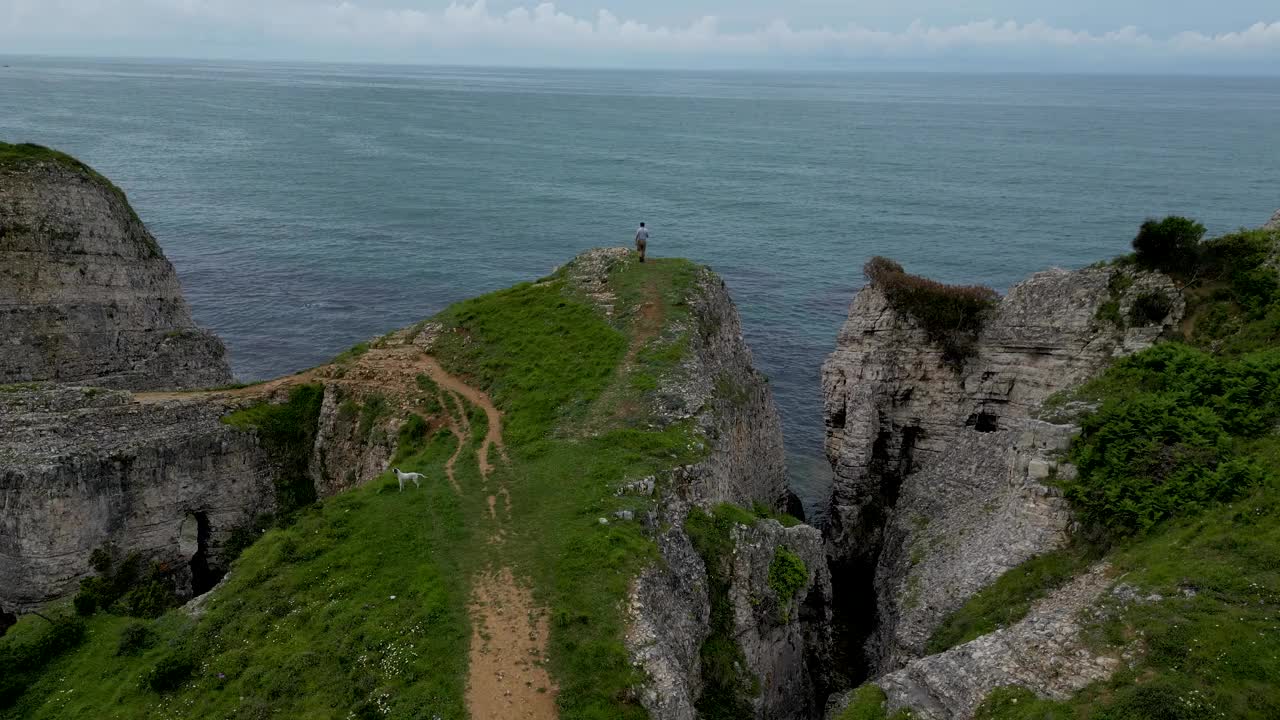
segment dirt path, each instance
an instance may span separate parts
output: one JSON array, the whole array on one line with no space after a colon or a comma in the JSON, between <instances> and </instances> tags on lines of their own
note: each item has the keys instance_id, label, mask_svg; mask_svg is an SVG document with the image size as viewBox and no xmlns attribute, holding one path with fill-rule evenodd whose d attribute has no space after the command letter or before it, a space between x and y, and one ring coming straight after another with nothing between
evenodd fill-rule
<instances>
[{"instance_id":1,"label":"dirt path","mask_svg":"<svg viewBox=\"0 0 1280 720\"><path fill-rule=\"evenodd\" d=\"M470 673L467 691L467 703L471 717L477 720L544 720L556 718L555 689L546 668L545 650L549 633L548 621L545 612L537 609L528 590L518 585L509 568L504 568L496 572L486 572L476 577L473 587L471 612L473 628L469 657Z\"/></svg>"},{"instance_id":2,"label":"dirt path","mask_svg":"<svg viewBox=\"0 0 1280 720\"><path fill-rule=\"evenodd\" d=\"M529 590L518 583L509 567L503 566L496 570L488 569L474 576L469 612L473 629L469 658L467 704L471 717L477 720L555 720L558 716L555 699L557 691L545 666L549 629L545 610L537 607ZM495 450L504 463L510 463L502 436L502 417L489 396L446 372L433 357L425 356L423 362L427 374L444 390L482 409L487 417L487 432L477 451L477 462L486 488L495 468L490 460L490 450ZM510 522L513 510L511 495L500 475L497 493L487 495L488 518L494 527L488 543L500 549L506 535L504 524ZM466 406L459 401L463 421L452 426L459 439L459 449L445 466L452 478L452 467L461 449L470 442L474 431L466 416ZM503 513L498 513L498 495L503 499Z\"/></svg>"},{"instance_id":3,"label":"dirt path","mask_svg":"<svg viewBox=\"0 0 1280 720\"><path fill-rule=\"evenodd\" d=\"M469 610L473 627L466 701L472 718L479 720L557 720L556 689L545 666L549 630L545 610L536 607L530 590L518 583L511 569L501 561L501 551L514 508L504 474L499 474L497 491L489 495L489 482L494 472L493 455L510 466L502 434L502 416L488 395L447 372L437 361L418 346L404 344L373 348L343 366L328 365L256 385L224 390L134 393L135 402L149 404L203 398L265 398L289 386L313 382L359 386L362 390L379 389L403 398L421 396L416 377L424 373L442 389L437 398L443 408L447 426L459 445L445 465L446 475L455 493L464 494L455 474L456 462L473 441L475 429L468 416L469 406L480 407L487 417L487 431L475 453L488 506L487 518L492 530L489 542L499 560L475 576Z\"/></svg>"},{"instance_id":4,"label":"dirt path","mask_svg":"<svg viewBox=\"0 0 1280 720\"><path fill-rule=\"evenodd\" d=\"M485 412L488 422L488 430L478 453L478 458L482 475L487 478L494 469L489 459L490 449L495 447L503 460L508 460L502 437L501 415L487 394L473 388L444 370L434 358L424 355L424 364L428 375L442 387L462 397L472 404L478 406Z\"/></svg>"}]
</instances>

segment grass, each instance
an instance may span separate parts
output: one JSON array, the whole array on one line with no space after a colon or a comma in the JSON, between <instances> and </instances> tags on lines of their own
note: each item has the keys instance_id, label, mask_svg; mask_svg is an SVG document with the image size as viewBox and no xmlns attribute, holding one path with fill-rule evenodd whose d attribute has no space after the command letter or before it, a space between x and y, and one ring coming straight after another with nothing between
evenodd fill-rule
<instances>
[{"instance_id":1,"label":"grass","mask_svg":"<svg viewBox=\"0 0 1280 720\"><path fill-rule=\"evenodd\" d=\"M1033 699L1025 690L1003 689L990 696L976 717L986 720L1198 720L1202 718L1266 719L1280 716L1280 618L1280 490L1274 481L1246 498L1219 506L1197 517L1169 522L1153 533L1123 543L1109 557L1126 582L1159 599L1117 607L1090 631L1097 650L1111 655L1136 646L1141 651L1134 666L1080 692L1068 702Z\"/></svg>"},{"instance_id":2,"label":"grass","mask_svg":"<svg viewBox=\"0 0 1280 720\"><path fill-rule=\"evenodd\" d=\"M910 709L903 708L897 711L890 717L885 706L887 699L885 693L875 685L868 684L861 686L854 690L847 706L834 720L912 720L915 716Z\"/></svg>"},{"instance_id":3,"label":"grass","mask_svg":"<svg viewBox=\"0 0 1280 720\"><path fill-rule=\"evenodd\" d=\"M382 716L380 705L393 717L465 718L462 702L469 631L466 609L467 588L460 549L474 545L467 517L482 509L455 497L446 483L425 484L421 492L399 494L390 480L372 484L302 511L290 528L270 530L240 556L226 585L210 603L208 614L197 623L178 610L145 625L154 637L151 647L134 655L117 656L122 630L138 621L100 613L89 620L86 642L81 649L54 662L5 718L315 717ZM418 460L441 464L453 447L437 441ZM168 672L160 686L173 689L159 694L143 684L159 670ZM41 622L25 616L19 625Z\"/></svg>"},{"instance_id":4,"label":"grass","mask_svg":"<svg viewBox=\"0 0 1280 720\"><path fill-rule=\"evenodd\" d=\"M634 575L657 558L657 550L638 522L597 522L624 508L642 516L652 500L614 495L623 482L701 459L703 444L691 422L656 429L628 422L589 433L569 431L594 417L590 409L607 389L630 380L631 372L660 372L642 363L623 373L617 368L632 342L635 310L618 303L624 318L607 319L556 276L543 285L524 285L455 305L438 318L445 328L435 355L450 372L489 392L503 412L509 464L501 462L483 487L474 452L462 452L456 466L460 496L443 479L443 466L457 445L438 415L406 420L397 465L428 474L421 490L400 491L389 477L319 503L301 503L288 527L265 527L234 563L226 584L212 596L207 615L196 622L179 610L144 623L150 646L117 656L124 628L140 621L103 613L88 617L85 643L51 661L4 718L313 717L465 718L464 696L471 629L467 614L471 577L489 567L509 566L551 616L548 655L563 720L646 717L631 691L641 679L624 646L624 600ZM254 429L286 459L307 442L316 392L300 387L286 404L251 407L226 418L234 426ZM685 314L689 286L673 286L690 275L677 264L629 264L613 277L629 288L619 297L657 297L667 319ZM513 511L505 544L490 545L486 497L500 481L510 489ZM41 633L40 620L28 615L0 641L0 652ZM483 411L468 405L474 451L488 427ZM440 390L428 379L419 386L425 397ZM365 406L351 406L348 419L360 417Z\"/></svg>"}]
</instances>

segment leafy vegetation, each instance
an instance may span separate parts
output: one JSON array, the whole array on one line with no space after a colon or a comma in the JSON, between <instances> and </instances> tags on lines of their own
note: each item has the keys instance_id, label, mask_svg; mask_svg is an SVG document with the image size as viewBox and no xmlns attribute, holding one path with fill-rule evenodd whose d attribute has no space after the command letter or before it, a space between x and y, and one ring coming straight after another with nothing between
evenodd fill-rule
<instances>
[{"instance_id":1,"label":"leafy vegetation","mask_svg":"<svg viewBox=\"0 0 1280 720\"><path fill-rule=\"evenodd\" d=\"M808 570L803 560L794 553L784 547L777 547L769 569L768 582L771 589L784 601L791 599L801 589L808 583Z\"/></svg>"},{"instance_id":2,"label":"leafy vegetation","mask_svg":"<svg viewBox=\"0 0 1280 720\"><path fill-rule=\"evenodd\" d=\"M1144 267L1169 272L1180 272L1194 267L1197 261L1199 244L1205 233L1205 226L1186 217L1170 216L1161 220L1149 219L1142 224L1133 244L1137 262Z\"/></svg>"},{"instance_id":3,"label":"leafy vegetation","mask_svg":"<svg viewBox=\"0 0 1280 720\"><path fill-rule=\"evenodd\" d=\"M975 286L950 286L919 276L907 274L901 265L885 257L874 257L864 265L864 273L870 282L882 291L895 310L911 315L925 331L931 341L942 348L944 360L958 369L974 353L977 338L989 314L998 302L998 294L990 288Z\"/></svg>"},{"instance_id":4,"label":"leafy vegetation","mask_svg":"<svg viewBox=\"0 0 1280 720\"><path fill-rule=\"evenodd\" d=\"M853 691L848 705L834 720L912 720L915 716L913 712L907 708L900 709L890 716L887 711L886 704L886 695L878 686L867 684L859 687Z\"/></svg>"},{"instance_id":5,"label":"leafy vegetation","mask_svg":"<svg viewBox=\"0 0 1280 720\"><path fill-rule=\"evenodd\" d=\"M1130 309L1129 318L1131 324L1135 326L1146 326L1158 324L1166 318L1173 309L1173 301L1161 291L1151 291L1139 295L1134 301Z\"/></svg>"},{"instance_id":6,"label":"leafy vegetation","mask_svg":"<svg viewBox=\"0 0 1280 720\"><path fill-rule=\"evenodd\" d=\"M165 577L161 569L154 566L144 572L140 555L131 553L117 563L118 550L108 545L95 550L91 555L90 564L97 574L81 581L79 591L73 599L73 605L78 615L87 616L101 610L134 617L151 618L157 617L177 603L171 584Z\"/></svg>"},{"instance_id":7,"label":"leafy vegetation","mask_svg":"<svg viewBox=\"0 0 1280 720\"><path fill-rule=\"evenodd\" d=\"M704 688L696 706L700 717L709 720L735 720L752 715L749 699L760 692L759 680L744 673L745 657L734 635L733 610L729 597L730 583L730 567L734 546L732 531L736 525L753 525L757 518L733 504L721 504L708 513L695 508L686 519L685 530L707 567L710 602L710 634L701 647L700 656Z\"/></svg>"},{"instance_id":8,"label":"leafy vegetation","mask_svg":"<svg viewBox=\"0 0 1280 720\"><path fill-rule=\"evenodd\" d=\"M234 412L223 418L223 422L237 428L256 431L263 448L270 454L280 469L275 482L276 508L281 515L287 515L314 502L316 498L314 484L309 473L310 454L314 444L324 392L323 385L307 384L291 388L287 402L281 404L265 403Z\"/></svg>"},{"instance_id":9,"label":"leafy vegetation","mask_svg":"<svg viewBox=\"0 0 1280 720\"><path fill-rule=\"evenodd\" d=\"M1147 529L1177 513L1191 514L1212 503L1237 497L1262 482L1262 468L1245 450L1244 441L1271 433L1280 414L1280 350L1265 350L1235 359L1222 359L1178 343L1165 343L1123 360L1085 391L1106 398L1100 409L1086 418L1070 456L1079 469L1079 479L1065 485L1066 493L1086 520L1115 534L1128 534Z\"/></svg>"}]
</instances>

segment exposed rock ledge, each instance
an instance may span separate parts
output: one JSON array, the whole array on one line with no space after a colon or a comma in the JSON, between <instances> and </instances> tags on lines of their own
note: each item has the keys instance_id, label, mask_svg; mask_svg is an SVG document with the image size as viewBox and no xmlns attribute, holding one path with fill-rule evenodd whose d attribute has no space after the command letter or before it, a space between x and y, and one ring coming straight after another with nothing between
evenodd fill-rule
<instances>
[{"instance_id":1,"label":"exposed rock ledge","mask_svg":"<svg viewBox=\"0 0 1280 720\"><path fill-rule=\"evenodd\" d=\"M936 655L911 661L903 668L873 681L886 693L889 714L908 707L919 720L959 720L971 718L988 694L1001 686L1019 686L1042 696L1064 701L1089 684L1109 678L1122 661L1093 652L1081 638L1083 624L1112 581L1109 576L1110 566L1103 562L1033 605L1032 609L1022 621ZM832 717L848 703L847 695L832 703Z\"/></svg>"}]
</instances>

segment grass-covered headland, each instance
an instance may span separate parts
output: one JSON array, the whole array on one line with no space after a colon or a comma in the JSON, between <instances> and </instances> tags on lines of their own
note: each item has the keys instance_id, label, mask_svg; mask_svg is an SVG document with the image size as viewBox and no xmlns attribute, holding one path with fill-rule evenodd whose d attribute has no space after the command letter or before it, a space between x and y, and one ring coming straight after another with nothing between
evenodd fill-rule
<instances>
[{"instance_id":1,"label":"grass-covered headland","mask_svg":"<svg viewBox=\"0 0 1280 720\"><path fill-rule=\"evenodd\" d=\"M438 401L440 387L421 376L421 414L402 425L396 465L428 475L421 488L399 492L393 476L318 502L288 476L277 489L290 514L244 549L198 619L175 607L154 618L130 616L130 608L114 600L80 616L69 602L25 617L0 640L0 718L464 718L471 622L468 612L473 578L494 565L509 567L550 619L546 658L562 719L644 718L630 690L639 679L623 645L623 603L631 578L657 554L638 522L614 519L614 512L629 508L639 519L652 499L616 495L621 484L700 458L704 445L691 424L655 422L649 415L654 387L688 350L691 333L664 332L665 321L689 317L688 300L701 269L684 261L655 259L642 265L629 258L614 269L609 284L617 296L613 315L607 317L562 273L456 304L433 319L441 328L432 354L449 373L488 393L502 413L507 462L492 450L493 475L483 477L476 452L485 434L486 415L473 406ZM284 405L241 412L227 421L257 430L282 466L302 469L300 449L312 439L319 390L303 384ZM497 541L488 499L500 485L509 490L512 509ZM462 453L445 416L472 429ZM456 454L457 492L444 478L444 466Z\"/></svg>"}]
</instances>

